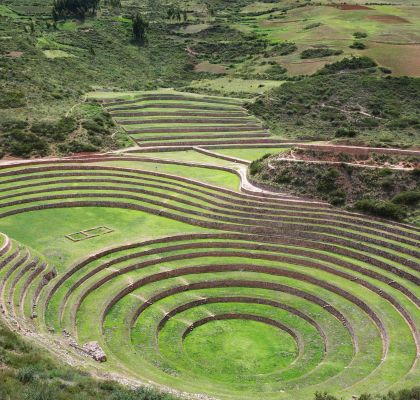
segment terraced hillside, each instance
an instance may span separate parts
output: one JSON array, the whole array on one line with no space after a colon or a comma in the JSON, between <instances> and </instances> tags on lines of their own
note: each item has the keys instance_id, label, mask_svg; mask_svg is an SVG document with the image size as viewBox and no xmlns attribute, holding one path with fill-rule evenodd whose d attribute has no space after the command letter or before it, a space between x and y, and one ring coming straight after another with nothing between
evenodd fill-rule
<instances>
[{"instance_id":1,"label":"terraced hillside","mask_svg":"<svg viewBox=\"0 0 420 400\"><path fill-rule=\"evenodd\" d=\"M393 388L410 387L418 381L420 345L419 328L420 229L411 226L388 222L334 209L329 205L251 188L242 174L240 183L234 162L202 155L202 163L123 155L97 156L3 164L0 171L0 230L9 236L1 236L0 249L1 302L6 320L32 335L37 335L43 343L75 363L95 363L83 349L85 343L97 341L108 360L95 366L104 372L188 393L199 393L220 398L243 399L259 396L276 399L307 399L317 390L327 390L346 398L365 391L380 392ZM29 248L43 254L45 262L37 259Z\"/></svg>"},{"instance_id":2,"label":"terraced hillside","mask_svg":"<svg viewBox=\"0 0 420 400\"><path fill-rule=\"evenodd\" d=\"M255 117L248 114L246 110L242 107L243 101L239 99L181 93L174 91L157 91L132 94L129 99L102 99L105 107L115 120L130 136L140 147L182 146L221 145L237 145L246 144L250 145L283 143L278 139L271 138L269 133Z\"/></svg>"}]
</instances>

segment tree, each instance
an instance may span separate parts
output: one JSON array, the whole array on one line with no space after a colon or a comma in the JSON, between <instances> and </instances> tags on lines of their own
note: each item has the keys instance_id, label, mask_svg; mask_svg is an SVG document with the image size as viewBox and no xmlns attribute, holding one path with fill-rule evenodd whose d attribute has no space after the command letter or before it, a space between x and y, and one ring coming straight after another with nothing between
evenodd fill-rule
<instances>
[{"instance_id":1,"label":"tree","mask_svg":"<svg viewBox=\"0 0 420 400\"><path fill-rule=\"evenodd\" d=\"M137 13L133 18L132 27L133 31L133 35L134 41L140 45L144 45L147 41L147 29L149 26L148 22L144 19L140 13Z\"/></svg>"},{"instance_id":2,"label":"tree","mask_svg":"<svg viewBox=\"0 0 420 400\"><path fill-rule=\"evenodd\" d=\"M74 18L83 19L87 16L94 16L99 5L100 0L54 0L53 5L52 12L52 16L55 22L61 19Z\"/></svg>"}]
</instances>

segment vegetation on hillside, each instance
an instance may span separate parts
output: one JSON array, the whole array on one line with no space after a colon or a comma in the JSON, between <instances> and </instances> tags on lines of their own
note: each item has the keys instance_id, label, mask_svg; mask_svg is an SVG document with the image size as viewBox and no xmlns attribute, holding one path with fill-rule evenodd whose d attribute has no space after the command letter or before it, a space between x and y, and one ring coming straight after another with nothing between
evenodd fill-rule
<instances>
[{"instance_id":1,"label":"vegetation on hillside","mask_svg":"<svg viewBox=\"0 0 420 400\"><path fill-rule=\"evenodd\" d=\"M388 394L382 395L363 394L357 398L360 400L416 400L420 399L420 386L409 389L404 389L396 392L391 390ZM317 392L314 400L338 400L340 399L327 393Z\"/></svg>"},{"instance_id":2,"label":"vegetation on hillside","mask_svg":"<svg viewBox=\"0 0 420 400\"><path fill-rule=\"evenodd\" d=\"M36 346L29 343L0 323L0 398L6 400L134 400L175 400L175 397L148 388L130 389L112 381L94 379L88 373L77 370L52 359L50 355Z\"/></svg>"},{"instance_id":3,"label":"vegetation on hillside","mask_svg":"<svg viewBox=\"0 0 420 400\"><path fill-rule=\"evenodd\" d=\"M252 180L258 184L263 184L302 196L327 201L336 206L343 206L382 217L420 224L420 178L419 169L406 170L386 167L376 168L370 168L354 164L354 160L350 160L347 154L342 153L337 157L343 163L318 163L302 160L301 162L289 161L285 155L281 153L281 160L276 156L267 155L252 163L249 172ZM384 157L391 159L392 155Z\"/></svg>"},{"instance_id":4,"label":"vegetation on hillside","mask_svg":"<svg viewBox=\"0 0 420 400\"><path fill-rule=\"evenodd\" d=\"M115 2L105 2L94 19L94 2L85 3L85 21L72 20L64 21L65 16L74 18L73 11L78 4L76 0L57 0L53 9L57 7L58 19L55 24L51 19L51 4L46 1L37 6L38 18L13 13L10 7L19 5L18 0L9 0L6 15L0 14L0 29L3 36L10 38L2 41L0 64L0 153L26 157L68 153L74 151L91 151L110 149L120 145L110 133L108 121L100 132L94 124L102 124L95 117L107 121L107 116L80 112L79 106L73 107L78 103L85 92L100 87L112 90L116 87L131 90L147 89L164 86L181 86L188 82L192 74L189 57L181 41L171 34L165 23L154 23L147 30L148 46L139 46L133 42L133 26L130 13L125 17L120 14L120 8L115 8ZM94 127L95 135L79 128L82 122L89 123ZM145 42L144 32L140 28L134 32L139 42ZM68 116L74 122L62 128L62 123ZM48 124L50 128L33 129L41 124ZM75 129L69 130L72 125Z\"/></svg>"},{"instance_id":5,"label":"vegetation on hillside","mask_svg":"<svg viewBox=\"0 0 420 400\"><path fill-rule=\"evenodd\" d=\"M78 18L83 20L87 16L94 16L101 0L54 0L53 5L52 12L52 16L55 22L61 19L65 19L73 17Z\"/></svg>"},{"instance_id":6,"label":"vegetation on hillside","mask_svg":"<svg viewBox=\"0 0 420 400\"><path fill-rule=\"evenodd\" d=\"M13 118L0 120L0 158L7 155L24 158L33 157L43 157L51 154L58 155L67 155L72 153L89 152L117 149L132 143L120 129L116 127L109 114L104 112L100 105L92 102L88 102L80 105L72 115L55 118L43 118L34 120Z\"/></svg>"},{"instance_id":7,"label":"vegetation on hillside","mask_svg":"<svg viewBox=\"0 0 420 400\"><path fill-rule=\"evenodd\" d=\"M264 120L275 133L292 137L317 139L352 138L353 142L366 142L376 145L395 145L406 146L418 144L420 137L420 78L382 76L376 72L375 63L367 58L354 58L344 60L326 67L317 74L295 82L289 82L264 94L253 103L249 104L248 109Z\"/></svg>"}]
</instances>

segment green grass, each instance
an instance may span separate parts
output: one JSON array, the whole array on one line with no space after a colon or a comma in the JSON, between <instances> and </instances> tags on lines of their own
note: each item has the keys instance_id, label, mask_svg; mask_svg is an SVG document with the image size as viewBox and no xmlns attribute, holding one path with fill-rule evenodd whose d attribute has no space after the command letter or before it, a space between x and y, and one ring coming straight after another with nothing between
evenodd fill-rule
<instances>
[{"instance_id":1,"label":"green grass","mask_svg":"<svg viewBox=\"0 0 420 400\"><path fill-rule=\"evenodd\" d=\"M168 235L181 231L199 231L200 229L184 225L182 222L168 221L164 218L134 211L94 207L88 208L79 208L50 210L21 214L2 219L0 223L0 231L3 232L30 247L38 249L46 258L48 262L57 267L59 271L65 270L74 261L90 254L94 248L98 250L108 247L117 242L121 243ZM95 227L99 225L104 225L114 230L112 233L77 242L71 241L64 236L74 232ZM50 221L50 225L45 225L46 220ZM155 229L158 225L161 229ZM29 225L31 229L27 229Z\"/></svg>"},{"instance_id":2,"label":"green grass","mask_svg":"<svg viewBox=\"0 0 420 400\"><path fill-rule=\"evenodd\" d=\"M248 161L252 161L260 158L266 154L273 153L278 153L285 152L289 150L289 148L279 148L273 147L275 148L266 147L268 148L246 148L240 149L242 148L234 149L214 149L213 151L217 153L238 158L243 159Z\"/></svg>"},{"instance_id":3,"label":"green grass","mask_svg":"<svg viewBox=\"0 0 420 400\"><path fill-rule=\"evenodd\" d=\"M248 79L244 79L229 77L220 77L222 78L204 79L192 81L189 87L194 90L196 89L201 90L229 95L239 95L254 96L265 92L273 88L281 86L284 82L283 81Z\"/></svg>"}]
</instances>

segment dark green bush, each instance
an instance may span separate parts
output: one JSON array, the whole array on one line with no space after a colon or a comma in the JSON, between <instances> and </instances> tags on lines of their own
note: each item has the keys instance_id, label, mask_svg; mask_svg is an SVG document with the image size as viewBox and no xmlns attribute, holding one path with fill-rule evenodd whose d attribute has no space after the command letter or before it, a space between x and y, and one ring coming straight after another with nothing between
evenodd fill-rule
<instances>
[{"instance_id":1,"label":"dark green bush","mask_svg":"<svg viewBox=\"0 0 420 400\"><path fill-rule=\"evenodd\" d=\"M341 138L342 137L354 137L357 135L357 131L353 129L347 128L340 128L336 130L335 137Z\"/></svg>"},{"instance_id":2,"label":"dark green bush","mask_svg":"<svg viewBox=\"0 0 420 400\"><path fill-rule=\"evenodd\" d=\"M250 164L249 171L251 176L255 175L261 171L262 169L262 164L260 160L255 160Z\"/></svg>"},{"instance_id":3,"label":"dark green bush","mask_svg":"<svg viewBox=\"0 0 420 400\"><path fill-rule=\"evenodd\" d=\"M41 156L45 156L48 154L49 148L48 144L45 140L40 138L35 134L22 131L14 131L7 135L9 139L7 143L6 151L15 156L20 157L26 158L32 155Z\"/></svg>"},{"instance_id":4,"label":"dark green bush","mask_svg":"<svg viewBox=\"0 0 420 400\"><path fill-rule=\"evenodd\" d=\"M337 398L331 395L326 392L316 392L315 395L314 400L337 400Z\"/></svg>"},{"instance_id":5,"label":"dark green bush","mask_svg":"<svg viewBox=\"0 0 420 400\"><path fill-rule=\"evenodd\" d=\"M366 45L362 42L360 41L354 41L349 47L353 49L357 49L361 50L366 49Z\"/></svg>"},{"instance_id":6,"label":"dark green bush","mask_svg":"<svg viewBox=\"0 0 420 400\"><path fill-rule=\"evenodd\" d=\"M90 132L98 133L102 133L107 130L104 128L103 124L99 124L99 123L92 120L87 120L82 123L83 128L84 128Z\"/></svg>"},{"instance_id":7,"label":"dark green bush","mask_svg":"<svg viewBox=\"0 0 420 400\"><path fill-rule=\"evenodd\" d=\"M320 171L317 175L318 183L316 188L318 192L326 194L338 190L336 182L339 176L339 175L338 171L334 168L330 168L324 171Z\"/></svg>"},{"instance_id":8,"label":"dark green bush","mask_svg":"<svg viewBox=\"0 0 420 400\"><path fill-rule=\"evenodd\" d=\"M322 25L320 22L315 22L317 23L313 23L308 25L303 28L304 30L308 30L313 29Z\"/></svg>"},{"instance_id":9,"label":"dark green bush","mask_svg":"<svg viewBox=\"0 0 420 400\"><path fill-rule=\"evenodd\" d=\"M269 54L271 56L282 56L290 54L296 51L297 47L295 43L286 41L275 45L270 49Z\"/></svg>"},{"instance_id":10,"label":"dark green bush","mask_svg":"<svg viewBox=\"0 0 420 400\"><path fill-rule=\"evenodd\" d=\"M364 57L357 57L345 58L341 60L331 64L327 64L324 68L319 71L318 74L323 74L336 73L341 71L350 70L354 70L365 69L370 68L378 66L375 61L368 57L362 56Z\"/></svg>"},{"instance_id":11,"label":"dark green bush","mask_svg":"<svg viewBox=\"0 0 420 400\"><path fill-rule=\"evenodd\" d=\"M397 220L402 220L406 216L406 212L403 208L396 204L392 202L388 201L379 201L371 199L364 199L355 203L354 208L357 210L369 213L376 216L394 219Z\"/></svg>"},{"instance_id":12,"label":"dark green bush","mask_svg":"<svg viewBox=\"0 0 420 400\"><path fill-rule=\"evenodd\" d=\"M335 190L333 190L333 191L329 193L329 200L332 205L336 206L340 206L345 204L346 198L346 194L343 190L339 189Z\"/></svg>"},{"instance_id":13,"label":"dark green bush","mask_svg":"<svg viewBox=\"0 0 420 400\"><path fill-rule=\"evenodd\" d=\"M60 145L59 148L60 151L65 154L71 153L92 152L98 151L98 148L93 145L92 144L76 140L73 140L68 143Z\"/></svg>"},{"instance_id":14,"label":"dark green bush","mask_svg":"<svg viewBox=\"0 0 420 400\"><path fill-rule=\"evenodd\" d=\"M364 32L360 32L358 31L359 32L354 32L353 35L356 39L360 39L365 38L369 35L368 34Z\"/></svg>"},{"instance_id":15,"label":"dark green bush","mask_svg":"<svg viewBox=\"0 0 420 400\"><path fill-rule=\"evenodd\" d=\"M392 202L396 204L401 204L410 206L414 206L418 204L420 201L420 190L415 190L411 191L408 191L402 192L392 198Z\"/></svg>"},{"instance_id":16,"label":"dark green bush","mask_svg":"<svg viewBox=\"0 0 420 400\"><path fill-rule=\"evenodd\" d=\"M404 389L397 392L390 391L387 395L376 395L374 396L370 394L364 393L366 394L362 394L357 398L360 400L374 400L372 399L379 400L420 400L420 386L409 389ZM325 392L316 392L315 395L314 400L339 400L338 398Z\"/></svg>"},{"instance_id":17,"label":"dark green bush","mask_svg":"<svg viewBox=\"0 0 420 400\"><path fill-rule=\"evenodd\" d=\"M301 58L304 59L318 58L325 57L342 54L343 52L342 50L338 50L327 48L322 47L320 48L313 48L304 50L301 54Z\"/></svg>"}]
</instances>

